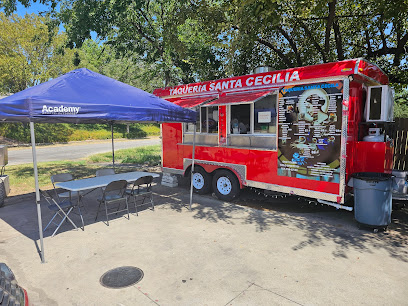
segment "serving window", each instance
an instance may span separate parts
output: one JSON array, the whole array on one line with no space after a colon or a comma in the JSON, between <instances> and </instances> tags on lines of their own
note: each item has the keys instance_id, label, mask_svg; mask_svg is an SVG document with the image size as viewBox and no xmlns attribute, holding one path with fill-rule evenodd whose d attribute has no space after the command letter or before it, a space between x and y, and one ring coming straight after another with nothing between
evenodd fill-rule
<instances>
[{"instance_id":1,"label":"serving window","mask_svg":"<svg viewBox=\"0 0 408 306\"><path fill-rule=\"evenodd\" d=\"M245 147L271 149L276 150L277 111L277 94L268 94L250 103L233 103L229 105L229 117L230 129L227 144L234 147Z\"/></svg>"},{"instance_id":2,"label":"serving window","mask_svg":"<svg viewBox=\"0 0 408 306\"><path fill-rule=\"evenodd\" d=\"M223 126L227 128L227 140L220 145L226 146L241 147L262 148L276 150L277 110L277 93L272 94L270 90L269 92L256 92L227 95L203 105L197 106L196 110L198 114L196 125L196 144L219 146L219 109L218 105L227 105L226 121ZM183 143L191 144L193 140L194 124L184 124L184 130Z\"/></svg>"},{"instance_id":3,"label":"serving window","mask_svg":"<svg viewBox=\"0 0 408 306\"><path fill-rule=\"evenodd\" d=\"M196 126L196 133L207 133L218 134L218 106L203 106L199 108L197 107L192 109L199 112L195 126ZM194 133L194 123L184 123L184 133Z\"/></svg>"},{"instance_id":4,"label":"serving window","mask_svg":"<svg viewBox=\"0 0 408 306\"><path fill-rule=\"evenodd\" d=\"M277 95L269 95L259 100L254 103L254 133L269 134L276 134L276 116L277 118L276 105Z\"/></svg>"},{"instance_id":5,"label":"serving window","mask_svg":"<svg viewBox=\"0 0 408 306\"><path fill-rule=\"evenodd\" d=\"M230 118L231 126L230 130L231 134L250 134L251 132L251 104L240 104L236 105L231 105L230 108Z\"/></svg>"},{"instance_id":6,"label":"serving window","mask_svg":"<svg viewBox=\"0 0 408 306\"><path fill-rule=\"evenodd\" d=\"M203 133L217 133L218 135L218 106L202 106L200 112L200 124L201 128L200 132Z\"/></svg>"},{"instance_id":7,"label":"serving window","mask_svg":"<svg viewBox=\"0 0 408 306\"><path fill-rule=\"evenodd\" d=\"M276 107L277 95L268 95L252 103L238 104L234 104L230 105L229 117L230 121L230 134L276 134L277 114Z\"/></svg>"},{"instance_id":8,"label":"serving window","mask_svg":"<svg viewBox=\"0 0 408 306\"><path fill-rule=\"evenodd\" d=\"M196 108L197 113L196 132L197 132L196 139L197 144L214 146L218 145L218 123L219 119L218 114L218 106L202 106ZM190 123L186 123L184 126L183 143L187 144L191 144L193 141L194 124Z\"/></svg>"},{"instance_id":9,"label":"serving window","mask_svg":"<svg viewBox=\"0 0 408 306\"><path fill-rule=\"evenodd\" d=\"M199 133L200 131L200 116L197 112L197 117L195 125L194 123L184 123L183 125L184 129L184 133L192 133L194 132L194 128L196 128L196 132ZM198 112L199 108L199 107L195 107L191 109Z\"/></svg>"}]
</instances>

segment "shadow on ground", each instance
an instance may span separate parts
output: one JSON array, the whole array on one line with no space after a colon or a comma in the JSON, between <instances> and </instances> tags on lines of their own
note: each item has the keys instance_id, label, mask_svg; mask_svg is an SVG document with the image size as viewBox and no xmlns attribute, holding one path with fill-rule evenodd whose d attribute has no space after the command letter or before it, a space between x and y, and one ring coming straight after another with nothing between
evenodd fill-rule
<instances>
[{"instance_id":1,"label":"shadow on ground","mask_svg":"<svg viewBox=\"0 0 408 306\"><path fill-rule=\"evenodd\" d=\"M353 218L353 213L336 209L331 207L311 204L293 197L281 198L268 198L246 189L234 203L221 202L210 195L202 196L194 195L194 203L191 216L196 219L202 219L212 223L222 223L230 225L238 224L247 224L249 230L264 232L272 231L278 227L286 227L303 232L304 239L291 247L295 252L307 248L324 247L327 241L332 241L336 245L332 256L347 259L350 250L366 253L371 253L375 250L383 249L389 256L408 263L408 212L406 208L393 212L391 224L386 232L373 233L367 230L359 230ZM0 209L0 218L20 233L36 242L39 238L34 194L20 201L19 205L9 205ZM187 212L189 200L189 188L184 184L177 188L170 188L159 185L159 179L155 179L154 198L156 209L167 209L182 213ZM83 211L85 226L105 220L103 213L95 222L95 217L98 206L97 198L101 190L96 190L84 198L84 205L87 211ZM43 225L47 224L52 215L42 200ZM71 223L65 222L59 232L69 231L73 229ZM123 213L116 215L110 216L110 224L123 217ZM81 223L78 215L71 215L78 227ZM52 233L53 229L45 231L44 236L49 237ZM135 214L134 208L131 208L131 219ZM141 214L150 207L145 207L140 210Z\"/></svg>"},{"instance_id":2,"label":"shadow on ground","mask_svg":"<svg viewBox=\"0 0 408 306\"><path fill-rule=\"evenodd\" d=\"M294 251L309 247L324 247L326 239L334 242L336 246L333 256L347 258L348 251L352 249L365 253L372 253L374 249L383 249L392 257L408 263L408 208L403 208L392 212L392 223L388 226L388 230L375 233L370 229L358 229L353 213L343 210L338 210L332 207L311 202L293 197L267 197L256 190L247 189L240 193L240 197L232 203L221 202L214 199L214 195L201 196L200 205L193 207L194 218L204 219L210 222L224 222L230 224L237 222L254 225L256 232L272 231L277 226L286 226L301 230L304 234L304 240L293 247ZM188 182L182 181L181 188L188 189ZM243 213L241 218L236 217L236 213Z\"/></svg>"}]
</instances>

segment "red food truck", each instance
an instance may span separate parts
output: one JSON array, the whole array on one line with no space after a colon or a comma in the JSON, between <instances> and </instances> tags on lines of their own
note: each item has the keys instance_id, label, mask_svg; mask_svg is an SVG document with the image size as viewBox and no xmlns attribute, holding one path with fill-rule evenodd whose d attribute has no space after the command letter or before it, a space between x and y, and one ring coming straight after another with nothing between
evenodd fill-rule
<instances>
[{"instance_id":1,"label":"red food truck","mask_svg":"<svg viewBox=\"0 0 408 306\"><path fill-rule=\"evenodd\" d=\"M203 194L213 191L218 198L228 201L237 196L242 188L251 187L312 198L339 208L344 208L345 198L350 189L346 184L354 172L372 172L391 173L393 164L393 91L389 86L388 76L379 68L361 58L343 61L240 76L223 79L156 89L154 94L178 105L197 110L199 115L196 124L166 123L162 125L162 171L189 176L191 171L193 147L195 142L195 164L193 178L194 191Z\"/></svg>"}]
</instances>

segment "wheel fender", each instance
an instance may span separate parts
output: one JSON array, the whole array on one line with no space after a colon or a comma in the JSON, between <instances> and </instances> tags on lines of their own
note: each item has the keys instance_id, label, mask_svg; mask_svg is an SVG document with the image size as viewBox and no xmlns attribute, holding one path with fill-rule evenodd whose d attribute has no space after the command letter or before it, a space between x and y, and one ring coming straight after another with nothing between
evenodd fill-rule
<instances>
[{"instance_id":1,"label":"wheel fender","mask_svg":"<svg viewBox=\"0 0 408 306\"><path fill-rule=\"evenodd\" d=\"M245 186L241 179L240 175L233 169L227 166L220 167L217 165L203 164L199 163L195 163L195 167L198 166L202 168L208 173L212 175L213 175L214 171L219 170L227 170L233 173L237 178L241 189ZM189 175L191 170L191 164L185 171L184 175L185 177Z\"/></svg>"}]
</instances>

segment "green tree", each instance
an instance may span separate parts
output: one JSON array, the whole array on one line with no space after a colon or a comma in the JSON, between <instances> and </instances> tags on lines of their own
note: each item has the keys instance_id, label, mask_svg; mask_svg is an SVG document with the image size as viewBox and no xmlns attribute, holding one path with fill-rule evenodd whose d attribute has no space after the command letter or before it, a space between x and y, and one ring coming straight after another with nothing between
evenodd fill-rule
<instances>
[{"instance_id":1,"label":"green tree","mask_svg":"<svg viewBox=\"0 0 408 306\"><path fill-rule=\"evenodd\" d=\"M37 123L35 128L36 138L36 143L43 143L66 142L69 140L69 136L73 133L73 131L68 124L60 124ZM29 143L31 140L30 132L30 128L28 124L24 123L0 123L0 135L18 142L25 143Z\"/></svg>"},{"instance_id":2,"label":"green tree","mask_svg":"<svg viewBox=\"0 0 408 306\"><path fill-rule=\"evenodd\" d=\"M140 0L136 1L124 0L69 0L61 5L61 13L56 15L65 25L71 41L79 45L94 31L105 41L123 54L138 54L148 68L152 63L156 75L165 80L166 84L185 83L200 79L213 79L228 75L235 75L248 73L258 65L268 65L276 69L335 61L347 58L363 57L377 64L387 72L394 84L408 84L408 0L391 1L387 0L182 0ZM14 10L16 0L9 0L3 3L6 13ZM40 0L55 6L58 0ZM25 5L29 5L30 0L19 0Z\"/></svg>"},{"instance_id":3,"label":"green tree","mask_svg":"<svg viewBox=\"0 0 408 306\"><path fill-rule=\"evenodd\" d=\"M143 61L137 54L127 55L118 54L112 46L108 44L103 44L87 38L84 42L78 52L80 61L78 66L84 67L107 76L152 93L154 89L164 85L162 78L155 73L154 64L149 64Z\"/></svg>"},{"instance_id":4,"label":"green tree","mask_svg":"<svg viewBox=\"0 0 408 306\"><path fill-rule=\"evenodd\" d=\"M408 1L365 0L233 0L231 1L220 1L217 9L226 12L224 22L220 23L220 30L226 37L230 37L230 46L228 53L229 70L240 74L247 73L258 65L268 65L276 69L342 60L346 58L363 57L376 63L388 73L392 83L408 84L408 67L407 63L408 55Z\"/></svg>"},{"instance_id":5,"label":"green tree","mask_svg":"<svg viewBox=\"0 0 408 306\"><path fill-rule=\"evenodd\" d=\"M154 75L159 76L168 85L182 82L186 83L194 81L197 77L212 78L219 77L221 62L213 52L214 44L212 35L206 31L206 26L200 21L195 19L194 5L189 1L166 0L162 1L155 0L151 1L131 1L113 0L107 1L83 0L79 1L73 0L62 4L58 17L64 24L70 39L76 46L80 46L85 39L90 38L91 31L95 31L105 43L114 47L119 54L131 57L135 56L142 59L146 69L153 69Z\"/></svg>"},{"instance_id":6,"label":"green tree","mask_svg":"<svg viewBox=\"0 0 408 306\"><path fill-rule=\"evenodd\" d=\"M49 27L46 23L46 19L33 14L20 17L16 15L12 15L7 17L4 13L0 13L0 92L5 94L10 93L14 93L43 82L67 72L75 68L73 62L75 50L70 49L65 47L66 43L66 35L63 33L58 33L58 27Z\"/></svg>"},{"instance_id":7,"label":"green tree","mask_svg":"<svg viewBox=\"0 0 408 306\"><path fill-rule=\"evenodd\" d=\"M404 89L399 91L395 96L395 100L394 117L399 118L408 118L408 89Z\"/></svg>"}]
</instances>

